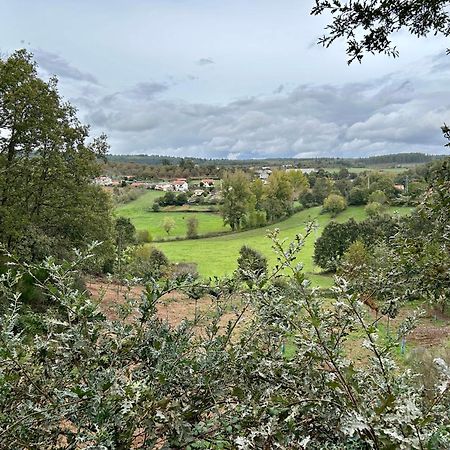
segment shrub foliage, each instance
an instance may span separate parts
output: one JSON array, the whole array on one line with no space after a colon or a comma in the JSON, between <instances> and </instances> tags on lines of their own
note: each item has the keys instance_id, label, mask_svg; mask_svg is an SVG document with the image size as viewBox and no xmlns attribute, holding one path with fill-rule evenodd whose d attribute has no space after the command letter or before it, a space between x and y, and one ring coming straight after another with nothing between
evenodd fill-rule
<instances>
[{"instance_id":1,"label":"shrub foliage","mask_svg":"<svg viewBox=\"0 0 450 450\"><path fill-rule=\"evenodd\" d=\"M108 320L94 302L74 286L75 265L57 264L50 258L40 265L48 274L44 281L35 281L57 306L52 312L36 316L43 329L31 339L26 326L20 326L21 304L19 284L22 278L35 272L36 266L14 265L0 279L1 294L8 304L0 319L0 443L3 448L165 448L169 449L220 448L255 449L284 448L340 449L346 448L448 448L450 370L441 358L434 361L437 383L432 392L425 393L411 371L398 367L390 356L395 342L377 339L377 330L357 296L349 292L343 280L338 281L333 303L325 302L310 288L295 260L303 242L300 237L286 249L274 234L273 239L278 262L272 272L263 280L256 276L253 286L240 293L242 301L225 327L220 326L223 313L228 310L226 291L220 284L202 287L216 292L212 310L204 319L171 327L155 314L162 295L173 289L194 288L179 282L148 285L141 300L123 307L118 320ZM371 356L365 366L356 365L347 355L348 336L355 331L365 336L365 345ZM295 346L295 353L288 359L281 351L286 335ZM236 333L237 326L251 310L251 319ZM271 282L284 278L286 283ZM203 332L194 332L200 326Z\"/></svg>"}]
</instances>

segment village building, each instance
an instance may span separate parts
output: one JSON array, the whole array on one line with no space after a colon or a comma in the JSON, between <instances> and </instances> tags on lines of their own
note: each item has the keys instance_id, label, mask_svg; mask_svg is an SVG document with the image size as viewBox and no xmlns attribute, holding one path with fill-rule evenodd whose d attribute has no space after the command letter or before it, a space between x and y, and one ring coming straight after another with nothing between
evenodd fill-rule
<instances>
[{"instance_id":1,"label":"village building","mask_svg":"<svg viewBox=\"0 0 450 450\"><path fill-rule=\"evenodd\" d=\"M209 188L214 187L215 181L216 180L210 179L203 179L202 181L201 179L200 185L206 188Z\"/></svg>"},{"instance_id":2,"label":"village building","mask_svg":"<svg viewBox=\"0 0 450 450\"><path fill-rule=\"evenodd\" d=\"M129 185L132 187L142 188L146 188L147 189L151 187L151 184L147 182L133 182Z\"/></svg>"},{"instance_id":3,"label":"village building","mask_svg":"<svg viewBox=\"0 0 450 450\"><path fill-rule=\"evenodd\" d=\"M171 183L173 187L173 190L179 192L186 192L189 190L189 186L186 179L182 178L180 178L175 180Z\"/></svg>"},{"instance_id":4,"label":"village building","mask_svg":"<svg viewBox=\"0 0 450 450\"><path fill-rule=\"evenodd\" d=\"M113 185L113 181L111 177L105 176L99 176L101 177L96 177L94 180L94 184L102 186L111 186Z\"/></svg>"},{"instance_id":5,"label":"village building","mask_svg":"<svg viewBox=\"0 0 450 450\"><path fill-rule=\"evenodd\" d=\"M154 188L156 190L167 192L169 191L173 191L174 189L173 185L169 183L158 183L160 184L156 184Z\"/></svg>"},{"instance_id":6,"label":"village building","mask_svg":"<svg viewBox=\"0 0 450 450\"><path fill-rule=\"evenodd\" d=\"M317 169L315 168L300 168L300 171L304 174L308 174L317 172Z\"/></svg>"},{"instance_id":7,"label":"village building","mask_svg":"<svg viewBox=\"0 0 450 450\"><path fill-rule=\"evenodd\" d=\"M263 183L267 183L267 181L272 172L272 171L270 168L264 167L262 169L258 170L256 170L256 174L258 175L259 179L263 181Z\"/></svg>"}]
</instances>

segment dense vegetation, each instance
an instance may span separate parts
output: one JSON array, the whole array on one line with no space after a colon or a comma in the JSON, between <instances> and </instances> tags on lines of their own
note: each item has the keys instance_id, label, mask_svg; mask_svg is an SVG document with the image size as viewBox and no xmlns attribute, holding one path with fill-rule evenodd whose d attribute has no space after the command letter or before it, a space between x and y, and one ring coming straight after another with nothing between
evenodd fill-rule
<instances>
[{"instance_id":1,"label":"dense vegetation","mask_svg":"<svg viewBox=\"0 0 450 450\"><path fill-rule=\"evenodd\" d=\"M344 280L338 282L333 303L325 303L310 289L295 261L303 239L285 249L274 234L273 240L279 263L271 273L255 275L249 289L239 293L242 303L234 308L236 315L225 328L220 327L220 319L229 302L228 292L234 292L233 284L204 286L181 282L161 286L151 282L141 303L123 309L119 320L109 322L83 293L73 288L73 266L57 266L50 260L43 266L49 275L40 285L43 293L54 301L56 311L35 317L43 332L28 340L26 329L19 329L20 309L20 280L40 267L15 266L15 273L0 279L2 292L9 305L0 322L1 354L0 440L5 448L14 448L32 445L36 448L68 448L79 445L92 448L277 448L448 448L450 370L441 358L435 362L439 383L432 392L424 391L411 371L399 368L390 355L396 342L378 340L375 322L367 315L357 295L348 290ZM172 328L155 316L156 304L163 294L173 289L184 290L196 297L201 289L214 292L216 300L206 323L198 320ZM357 367L346 357L348 336L356 332L365 336L369 358L365 366ZM295 342L297 350L291 358L284 357L281 350L287 333ZM251 309L252 319L242 332L235 332L237 326ZM407 334L413 324L410 319L401 329ZM290 276L281 276L282 268L289 270ZM129 317L135 306L140 312ZM196 334L198 326L205 332Z\"/></svg>"},{"instance_id":2,"label":"dense vegetation","mask_svg":"<svg viewBox=\"0 0 450 450\"><path fill-rule=\"evenodd\" d=\"M106 149L103 137L87 145L87 128L79 124L73 109L59 99L55 82L40 81L30 55L21 51L0 62L0 196L0 231L3 267L0 277L0 448L17 449L124 449L135 448L180 449L444 449L450 447L450 367L441 357L433 360L433 369L417 364L418 370L432 372L435 383L425 384L410 367L397 364L395 349L413 329L419 313L406 317L397 330L399 336L381 335L380 318L395 318L402 307L412 301L447 309L450 296L450 159L440 161L415 174L415 209L409 217L395 219L380 214L379 205L413 203L395 191L393 178L365 172L350 182L350 174L343 169L336 176L322 171L297 186L300 201L326 206L346 200L351 204L371 204L371 218L362 226L355 221L328 224L316 249L342 244L324 267L339 272L331 295L326 298L306 280L300 256L316 227L307 219L305 234L286 244L277 230L270 234L274 263L268 268L267 259L252 246L241 244L237 270L228 279L196 280L192 273L170 270L170 262L161 251L136 244L136 230L130 218L111 218L108 196L90 182ZM390 2L331 2L317 0L315 14L329 9L335 15L325 45L344 35L349 43L349 57L359 59L365 50L393 52L389 35L404 26L420 36L432 32L448 33L447 2L404 1L394 9ZM296 186L285 172L275 172L266 186L253 185L244 173L225 175L223 213L231 228L238 229L251 214L264 211L271 219L282 218L281 208L291 207ZM82 274L100 264L110 259L111 271L119 279L129 275L147 283L141 299L126 298L109 319L83 287ZM157 306L167 293L176 291L196 300L209 295L211 310L173 327L157 316ZM367 356L357 364L351 354L355 336L362 337ZM355 31L363 24L366 34L362 41L355 40ZM332 211L342 222L350 210ZM42 307L29 309L37 297ZM286 356L285 343L294 349ZM87 241L105 238L102 244ZM84 251L71 251L78 244ZM376 314L367 311L366 302Z\"/></svg>"},{"instance_id":3,"label":"dense vegetation","mask_svg":"<svg viewBox=\"0 0 450 450\"><path fill-rule=\"evenodd\" d=\"M60 99L55 78L46 83L38 77L36 67L29 54L20 50L4 60L0 60L0 242L9 252L13 252L23 260L34 261L41 260L49 254L59 258L69 258L74 248L84 249L88 243L95 240L102 241L102 245L96 249L99 267L113 256L112 246L113 232L109 197L104 191L92 184L92 178L99 173L98 158L104 157L108 148L104 136L95 139L88 144L88 128L79 122L74 108Z\"/></svg>"},{"instance_id":4,"label":"dense vegetation","mask_svg":"<svg viewBox=\"0 0 450 450\"><path fill-rule=\"evenodd\" d=\"M323 168L341 166L342 167L364 167L382 164L390 165L395 164L418 164L430 162L444 157L441 155L431 155L420 153L407 153L389 154L377 156L372 156L360 158L335 158L331 157L311 158L292 158L245 160L213 159L207 159L191 157L185 158L169 156L151 155L107 155L108 167L121 167L117 164L129 164L130 171L137 167L132 164L138 164L148 166L146 170L154 170L152 166L169 166L172 170L191 168L199 166L201 171L205 165L207 171L211 171L218 167L234 166L238 167L253 166L274 166L291 165L301 167L321 167Z\"/></svg>"}]
</instances>

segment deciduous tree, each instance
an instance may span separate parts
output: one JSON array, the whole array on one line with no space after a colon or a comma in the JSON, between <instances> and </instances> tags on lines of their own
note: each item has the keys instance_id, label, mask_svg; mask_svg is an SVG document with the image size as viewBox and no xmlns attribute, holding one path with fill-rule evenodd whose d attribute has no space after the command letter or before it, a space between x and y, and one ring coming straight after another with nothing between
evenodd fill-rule
<instances>
[{"instance_id":1,"label":"deciduous tree","mask_svg":"<svg viewBox=\"0 0 450 450\"><path fill-rule=\"evenodd\" d=\"M198 221L197 217L193 216L192 217L188 217L186 223L187 227L187 231L186 234L187 238L192 239L198 237Z\"/></svg>"},{"instance_id":2,"label":"deciduous tree","mask_svg":"<svg viewBox=\"0 0 450 450\"><path fill-rule=\"evenodd\" d=\"M327 212L331 213L331 216L334 217L338 215L338 214L346 209L347 205L345 198L343 196L335 194L330 194L325 200L323 204L323 212Z\"/></svg>"},{"instance_id":3,"label":"deciduous tree","mask_svg":"<svg viewBox=\"0 0 450 450\"><path fill-rule=\"evenodd\" d=\"M175 226L175 220L171 217L165 217L163 220L162 226L168 236Z\"/></svg>"},{"instance_id":4,"label":"deciduous tree","mask_svg":"<svg viewBox=\"0 0 450 450\"><path fill-rule=\"evenodd\" d=\"M266 187L266 194L265 207L269 220L274 220L290 214L292 209L294 189L290 177L286 172L279 170L275 170L269 177L267 186Z\"/></svg>"},{"instance_id":5,"label":"deciduous tree","mask_svg":"<svg viewBox=\"0 0 450 450\"><path fill-rule=\"evenodd\" d=\"M397 58L399 53L392 41L392 35L403 29L416 36L421 37L431 34L450 35L449 0L406 0L402 1L390 0L354 0L350 1L338 0L317 0L311 12L314 15L331 14L331 22L327 25L325 34L318 42L328 47L337 40L344 39L347 44L347 53L350 63L355 60L361 61L365 53L384 53Z\"/></svg>"},{"instance_id":6,"label":"deciduous tree","mask_svg":"<svg viewBox=\"0 0 450 450\"><path fill-rule=\"evenodd\" d=\"M76 116L76 110L61 98L57 89L57 81L54 77L47 82L39 78L31 53L21 50L0 61L0 239L7 249L28 260L38 260L50 254L59 257L68 257L74 247L85 248L88 243L96 239L104 243L95 250L106 258L112 255L114 234L109 195L91 182L99 173L98 158L104 157L108 148L105 135L88 142L89 128L80 123Z\"/></svg>"},{"instance_id":7,"label":"deciduous tree","mask_svg":"<svg viewBox=\"0 0 450 450\"><path fill-rule=\"evenodd\" d=\"M223 203L221 207L221 213L225 224L229 224L232 230L236 230L240 228L242 219L249 210L251 203L255 204L255 199L250 188L250 182L246 175L241 171L236 171L235 173L227 174L223 180L222 187Z\"/></svg>"}]
</instances>

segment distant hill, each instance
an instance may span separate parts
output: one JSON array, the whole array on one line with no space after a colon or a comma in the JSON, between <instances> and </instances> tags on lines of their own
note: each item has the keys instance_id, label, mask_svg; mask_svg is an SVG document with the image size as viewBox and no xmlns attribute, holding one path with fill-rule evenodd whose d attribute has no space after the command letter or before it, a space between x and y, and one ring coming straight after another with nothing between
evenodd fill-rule
<instances>
[{"instance_id":1,"label":"distant hill","mask_svg":"<svg viewBox=\"0 0 450 450\"><path fill-rule=\"evenodd\" d=\"M108 162L113 163L130 163L150 165L168 165L181 166L185 165L214 166L250 166L261 165L274 166L289 165L305 167L334 167L338 166L353 167L363 167L381 165L423 164L445 157L445 155L429 155L421 153L399 153L393 154L365 157L361 158L281 158L238 160L221 159L189 158L155 155L108 155Z\"/></svg>"},{"instance_id":2,"label":"distant hill","mask_svg":"<svg viewBox=\"0 0 450 450\"><path fill-rule=\"evenodd\" d=\"M432 161L438 159L445 157L445 155L429 155L421 153L400 153L396 154L373 156L365 158L360 158L352 159L350 160L356 164L360 164L364 166L370 165L387 164L414 164L427 163Z\"/></svg>"}]
</instances>

